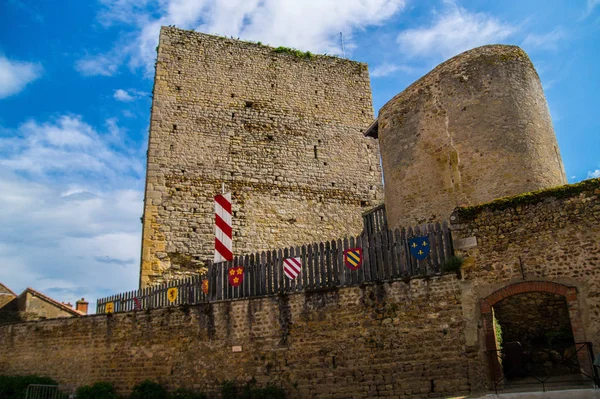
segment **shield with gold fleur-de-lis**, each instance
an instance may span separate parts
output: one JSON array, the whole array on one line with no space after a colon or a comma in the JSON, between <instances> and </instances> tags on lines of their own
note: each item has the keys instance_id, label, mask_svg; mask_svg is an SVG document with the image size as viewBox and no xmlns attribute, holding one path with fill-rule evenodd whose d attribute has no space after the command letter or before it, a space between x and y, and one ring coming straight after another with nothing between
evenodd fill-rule
<instances>
[{"instance_id":1,"label":"shield with gold fleur-de-lis","mask_svg":"<svg viewBox=\"0 0 600 399\"><path fill-rule=\"evenodd\" d=\"M430 244L428 236L421 236L417 237L413 237L408 240L409 244L410 252L412 256L419 260L423 260L427 257L430 252Z\"/></svg>"},{"instance_id":2,"label":"shield with gold fleur-de-lis","mask_svg":"<svg viewBox=\"0 0 600 399\"><path fill-rule=\"evenodd\" d=\"M244 275L244 267L240 266L236 266L238 267L233 267L228 269L228 280L231 286L236 287L242 284L243 279Z\"/></svg>"}]
</instances>

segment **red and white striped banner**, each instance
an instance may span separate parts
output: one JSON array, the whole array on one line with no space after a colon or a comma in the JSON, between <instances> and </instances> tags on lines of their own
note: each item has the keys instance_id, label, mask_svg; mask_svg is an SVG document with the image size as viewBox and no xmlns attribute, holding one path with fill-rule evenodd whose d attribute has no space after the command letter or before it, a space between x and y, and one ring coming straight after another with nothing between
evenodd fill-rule
<instances>
[{"instance_id":1,"label":"red and white striped banner","mask_svg":"<svg viewBox=\"0 0 600 399\"><path fill-rule=\"evenodd\" d=\"M214 196L215 204L215 251L214 262L216 263L233 260L232 245L232 216L231 193Z\"/></svg>"},{"instance_id":2,"label":"red and white striped banner","mask_svg":"<svg viewBox=\"0 0 600 399\"><path fill-rule=\"evenodd\" d=\"M295 279L299 274L301 270L301 259L300 257L296 257L294 258L288 258L284 259L284 272L287 277L291 279Z\"/></svg>"}]
</instances>

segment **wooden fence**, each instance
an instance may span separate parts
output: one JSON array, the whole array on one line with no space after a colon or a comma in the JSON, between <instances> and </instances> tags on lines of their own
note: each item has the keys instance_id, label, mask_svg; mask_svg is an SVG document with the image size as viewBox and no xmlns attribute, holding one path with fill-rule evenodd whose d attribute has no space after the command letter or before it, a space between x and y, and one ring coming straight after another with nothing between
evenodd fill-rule
<instances>
[{"instance_id":1,"label":"wooden fence","mask_svg":"<svg viewBox=\"0 0 600 399\"><path fill-rule=\"evenodd\" d=\"M386 211L385 204L383 203L367 211L362 214L363 219L364 233L368 238L383 230L388 230Z\"/></svg>"},{"instance_id":2,"label":"wooden fence","mask_svg":"<svg viewBox=\"0 0 600 399\"><path fill-rule=\"evenodd\" d=\"M382 229L369 236L368 234L322 243L312 244L235 257L233 261L215 264L209 263L207 275L171 281L162 285L100 299L97 303L97 313L105 313L107 304L116 312L216 301L265 296L309 290L357 285L371 282L396 280L414 276L439 274L448 257L453 255L451 235L446 222L399 230ZM418 260L410 254L409 243L410 237L429 236L430 254L423 260ZM293 281L283 274L283 262L285 258L301 257L302 267L300 274ZM362 264L356 271L346 266L344 260L344 251L353 248L362 248ZM228 269L243 265L243 278L241 286L233 287L228 283ZM208 280L208 290L206 295L200 287L204 279ZM169 289L176 288L177 294L174 299L168 297Z\"/></svg>"}]
</instances>

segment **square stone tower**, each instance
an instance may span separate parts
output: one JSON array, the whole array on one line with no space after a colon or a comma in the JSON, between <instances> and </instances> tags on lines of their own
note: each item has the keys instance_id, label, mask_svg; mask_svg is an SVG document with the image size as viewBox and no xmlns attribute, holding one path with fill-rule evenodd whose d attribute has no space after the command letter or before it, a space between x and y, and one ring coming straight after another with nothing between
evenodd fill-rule
<instances>
[{"instance_id":1,"label":"square stone tower","mask_svg":"<svg viewBox=\"0 0 600 399\"><path fill-rule=\"evenodd\" d=\"M236 255L300 244L322 241L360 233L362 229L361 212L383 201L378 142L362 135L373 119L369 77L366 64L328 56L317 56L163 26L160 33L152 104L144 211L140 286L145 287L197 271L207 260L212 259L214 249L214 195L220 193L222 184L232 193L234 249Z\"/></svg>"}]
</instances>

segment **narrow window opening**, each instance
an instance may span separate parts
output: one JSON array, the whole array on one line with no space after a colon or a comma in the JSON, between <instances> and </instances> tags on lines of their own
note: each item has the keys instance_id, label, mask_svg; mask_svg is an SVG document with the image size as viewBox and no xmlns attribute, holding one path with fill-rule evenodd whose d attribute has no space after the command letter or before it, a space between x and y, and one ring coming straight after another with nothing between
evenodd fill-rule
<instances>
[{"instance_id":1,"label":"narrow window opening","mask_svg":"<svg viewBox=\"0 0 600 399\"><path fill-rule=\"evenodd\" d=\"M175 124L173 124L173 131L176 131L177 129L177 125Z\"/></svg>"},{"instance_id":2,"label":"narrow window opening","mask_svg":"<svg viewBox=\"0 0 600 399\"><path fill-rule=\"evenodd\" d=\"M318 152L317 147L315 144L314 149L314 158L317 159L318 157L318 155L317 150Z\"/></svg>"},{"instance_id":3,"label":"narrow window opening","mask_svg":"<svg viewBox=\"0 0 600 399\"><path fill-rule=\"evenodd\" d=\"M254 103L251 101L246 101L245 103L245 107L247 108L251 108L252 107Z\"/></svg>"}]
</instances>

